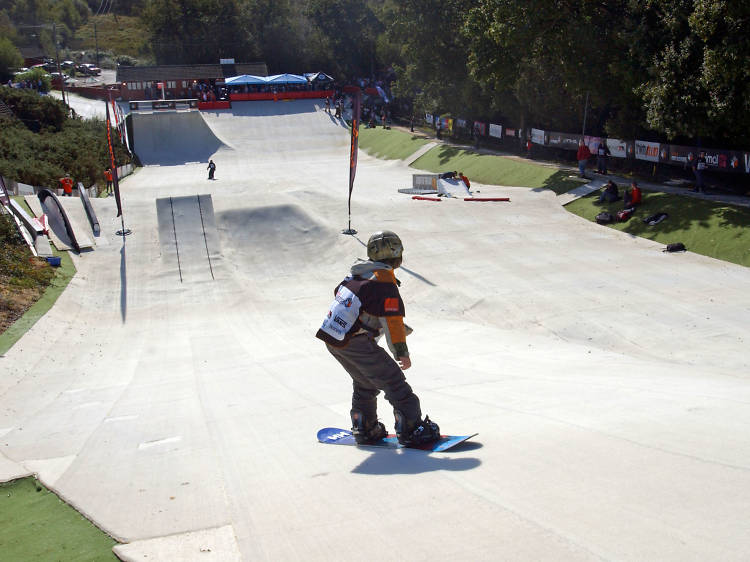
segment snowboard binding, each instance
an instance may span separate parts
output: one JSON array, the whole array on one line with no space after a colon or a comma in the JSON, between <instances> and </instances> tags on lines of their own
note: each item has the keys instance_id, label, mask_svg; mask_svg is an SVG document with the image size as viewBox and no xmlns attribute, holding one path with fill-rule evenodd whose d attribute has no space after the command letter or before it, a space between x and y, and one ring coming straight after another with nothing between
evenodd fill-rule
<instances>
[{"instance_id":1,"label":"snowboard binding","mask_svg":"<svg viewBox=\"0 0 750 562\"><path fill-rule=\"evenodd\" d=\"M387 436L387 431L383 423L376 420L366 420L362 412L356 409L352 409L350 413L352 421L352 432L357 444L363 445L376 443Z\"/></svg>"},{"instance_id":2,"label":"snowboard binding","mask_svg":"<svg viewBox=\"0 0 750 562\"><path fill-rule=\"evenodd\" d=\"M418 419L413 422L408 422L402 412L395 410L396 426L396 433L399 443L406 447L417 447L436 442L440 439L440 431L439 426L430 420L428 415L423 421Z\"/></svg>"}]
</instances>

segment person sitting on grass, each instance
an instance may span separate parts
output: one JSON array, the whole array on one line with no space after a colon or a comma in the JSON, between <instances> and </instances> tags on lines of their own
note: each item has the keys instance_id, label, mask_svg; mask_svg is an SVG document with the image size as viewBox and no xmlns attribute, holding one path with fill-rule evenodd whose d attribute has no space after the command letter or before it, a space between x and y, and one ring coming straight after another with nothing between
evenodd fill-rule
<instances>
[{"instance_id":1,"label":"person sitting on grass","mask_svg":"<svg viewBox=\"0 0 750 562\"><path fill-rule=\"evenodd\" d=\"M624 207L627 208L632 207L641 203L642 201L642 193L637 183L634 179L631 183L630 189L626 189L623 196L624 202Z\"/></svg>"},{"instance_id":2,"label":"person sitting on grass","mask_svg":"<svg viewBox=\"0 0 750 562\"><path fill-rule=\"evenodd\" d=\"M599 203L606 202L612 202L616 201L620 199L617 185L610 179L605 186L603 191L599 197L598 201Z\"/></svg>"}]
</instances>

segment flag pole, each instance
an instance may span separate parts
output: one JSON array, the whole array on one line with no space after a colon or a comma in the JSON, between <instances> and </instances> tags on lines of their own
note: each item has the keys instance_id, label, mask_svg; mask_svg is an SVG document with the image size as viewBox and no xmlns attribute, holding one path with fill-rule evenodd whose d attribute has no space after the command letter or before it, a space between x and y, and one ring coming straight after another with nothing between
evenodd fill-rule
<instances>
[{"instance_id":1,"label":"flag pole","mask_svg":"<svg viewBox=\"0 0 750 562\"><path fill-rule=\"evenodd\" d=\"M358 148L358 143L361 102L361 90L357 89L354 98L352 106L352 118L351 135L349 181L348 212L348 228L342 231L342 234L353 235L358 232L351 227L351 198L356 172Z\"/></svg>"},{"instance_id":2,"label":"flag pole","mask_svg":"<svg viewBox=\"0 0 750 562\"><path fill-rule=\"evenodd\" d=\"M110 160L110 169L112 174L114 191L115 195L117 210L117 216L121 218L121 229L116 231L116 235L124 237L132 233L131 230L125 227L124 218L119 187L119 181L115 159L111 135L111 124L109 108L109 104L112 103L111 92L110 90L108 101L105 100L106 112L106 127L107 141Z\"/></svg>"}]
</instances>

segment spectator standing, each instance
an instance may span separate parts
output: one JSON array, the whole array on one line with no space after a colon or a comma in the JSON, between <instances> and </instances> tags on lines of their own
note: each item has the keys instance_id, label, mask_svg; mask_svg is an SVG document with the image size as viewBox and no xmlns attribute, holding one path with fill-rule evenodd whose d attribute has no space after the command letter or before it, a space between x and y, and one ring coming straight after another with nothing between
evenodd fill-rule
<instances>
[{"instance_id":1,"label":"spectator standing","mask_svg":"<svg viewBox=\"0 0 750 562\"><path fill-rule=\"evenodd\" d=\"M704 151L700 151L698 156L696 160L693 165L693 169L695 177L695 187L693 191L698 192L705 192L704 185L704 172L707 167L707 165Z\"/></svg>"},{"instance_id":2,"label":"spectator standing","mask_svg":"<svg viewBox=\"0 0 750 562\"><path fill-rule=\"evenodd\" d=\"M64 177L59 179L63 192L63 196L68 196L72 197L73 183L72 179L68 173Z\"/></svg>"},{"instance_id":3,"label":"spectator standing","mask_svg":"<svg viewBox=\"0 0 750 562\"><path fill-rule=\"evenodd\" d=\"M591 152L588 147L582 139L579 143L579 145L576 158L578 162L579 173L579 177L588 179L585 173L586 168L588 160L591 156Z\"/></svg>"},{"instance_id":4,"label":"spectator standing","mask_svg":"<svg viewBox=\"0 0 750 562\"><path fill-rule=\"evenodd\" d=\"M214 178L214 174L216 169L216 165L213 160L210 160L207 168L209 172L208 177L209 180L212 180L216 178Z\"/></svg>"},{"instance_id":5,"label":"spectator standing","mask_svg":"<svg viewBox=\"0 0 750 562\"><path fill-rule=\"evenodd\" d=\"M607 159L610 154L608 147L605 142L600 142L597 149L597 172L604 175L607 175Z\"/></svg>"},{"instance_id":6,"label":"spectator standing","mask_svg":"<svg viewBox=\"0 0 750 562\"><path fill-rule=\"evenodd\" d=\"M104 175L106 182L106 192L108 196L112 193L113 183L113 177L112 172L110 167L107 167L105 171L104 170Z\"/></svg>"}]
</instances>

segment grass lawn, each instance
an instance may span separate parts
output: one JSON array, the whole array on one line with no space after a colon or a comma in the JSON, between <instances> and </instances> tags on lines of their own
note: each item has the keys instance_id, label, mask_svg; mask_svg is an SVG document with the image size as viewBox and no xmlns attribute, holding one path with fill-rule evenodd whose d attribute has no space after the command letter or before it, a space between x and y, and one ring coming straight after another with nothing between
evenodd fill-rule
<instances>
[{"instance_id":1,"label":"grass lawn","mask_svg":"<svg viewBox=\"0 0 750 562\"><path fill-rule=\"evenodd\" d=\"M361 127L359 133L359 146L369 154L375 157L388 160L397 159L403 159L410 155L415 153L420 148L429 142L429 140L420 135L407 133L399 130L391 129L375 128L369 129Z\"/></svg>"},{"instance_id":2,"label":"grass lawn","mask_svg":"<svg viewBox=\"0 0 750 562\"><path fill-rule=\"evenodd\" d=\"M659 192L650 192L643 190L643 201L629 221L605 226L665 244L676 242L683 242L689 251L750 267L750 208L734 206L691 197ZM599 192L595 193L572 202L565 206L567 210L589 220L594 221L597 214L605 210L613 214L624 207L622 200L612 203L597 204ZM642 219L660 212L668 213L669 217L657 225L651 226L644 223Z\"/></svg>"},{"instance_id":3,"label":"grass lawn","mask_svg":"<svg viewBox=\"0 0 750 562\"><path fill-rule=\"evenodd\" d=\"M436 173L453 170L463 172L471 181L492 185L516 186L552 190L558 194L566 192L580 185L580 182L570 178L571 173L562 171L555 168L495 155L482 154L469 150L443 145L434 148L415 161L412 166L416 168Z\"/></svg>"},{"instance_id":4,"label":"grass lawn","mask_svg":"<svg viewBox=\"0 0 750 562\"><path fill-rule=\"evenodd\" d=\"M111 548L118 543L33 478L25 478L0 484L0 556L3 560L34 561L56 561L65 560L88 561L117 561Z\"/></svg>"}]
</instances>

